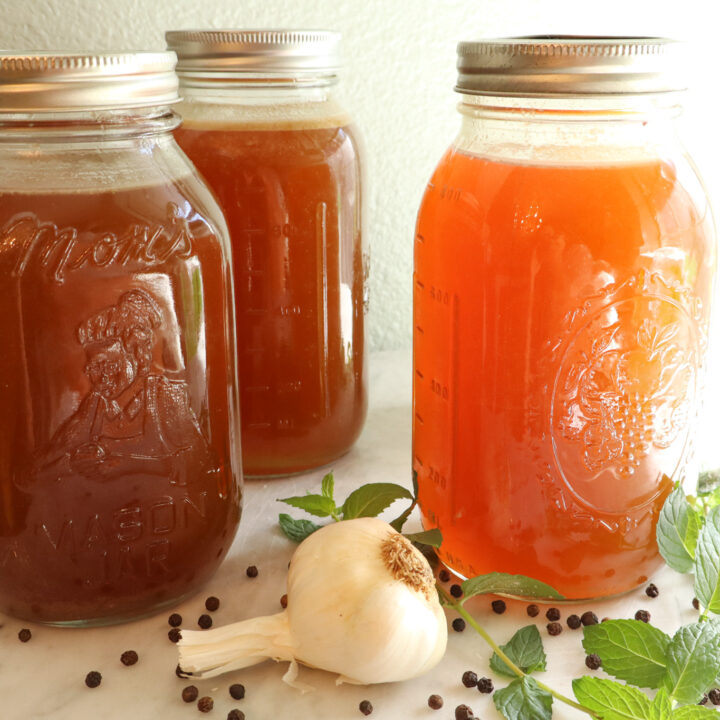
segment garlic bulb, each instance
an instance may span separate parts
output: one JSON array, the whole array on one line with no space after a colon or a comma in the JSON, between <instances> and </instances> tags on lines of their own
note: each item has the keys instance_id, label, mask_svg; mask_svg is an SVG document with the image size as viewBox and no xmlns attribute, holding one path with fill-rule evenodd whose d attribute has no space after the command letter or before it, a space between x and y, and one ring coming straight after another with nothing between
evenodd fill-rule
<instances>
[{"instance_id":1,"label":"garlic bulb","mask_svg":"<svg viewBox=\"0 0 720 720\"><path fill-rule=\"evenodd\" d=\"M436 664L444 654L447 640L446 618L438 600L431 570L425 558L407 539L382 520L375 518L358 518L328 525L315 532L302 542L293 556L288 575L288 609L276 615L252 619L206 631L182 631L182 639L178 645L181 669L201 677L210 677L258 663L268 658L292 662L285 681L298 686L296 661L339 674L338 682L365 684L405 680L424 673Z\"/></svg>"}]
</instances>

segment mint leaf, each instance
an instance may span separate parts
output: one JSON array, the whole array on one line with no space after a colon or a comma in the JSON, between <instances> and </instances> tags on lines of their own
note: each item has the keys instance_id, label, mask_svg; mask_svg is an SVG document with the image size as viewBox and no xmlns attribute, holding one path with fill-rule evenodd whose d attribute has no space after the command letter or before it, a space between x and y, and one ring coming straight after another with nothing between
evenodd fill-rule
<instances>
[{"instance_id":1,"label":"mint leaf","mask_svg":"<svg viewBox=\"0 0 720 720\"><path fill-rule=\"evenodd\" d=\"M720 507L715 507L710 512L698 538L695 557L695 593L700 602L705 609L716 614L720 613Z\"/></svg>"},{"instance_id":2,"label":"mint leaf","mask_svg":"<svg viewBox=\"0 0 720 720\"><path fill-rule=\"evenodd\" d=\"M476 595L487 594L500 594L515 595L524 597L562 599L562 595L550 586L537 580L521 575L494 572L468 579L462 583L463 592L465 599Z\"/></svg>"},{"instance_id":3,"label":"mint leaf","mask_svg":"<svg viewBox=\"0 0 720 720\"><path fill-rule=\"evenodd\" d=\"M303 541L308 536L321 527L308 520L304 519L295 519L286 514L279 514L279 522L280 528L287 537L294 542L299 543Z\"/></svg>"},{"instance_id":4,"label":"mint leaf","mask_svg":"<svg viewBox=\"0 0 720 720\"><path fill-rule=\"evenodd\" d=\"M401 532L404 525L407 520L415 506L416 502L414 499L411 504L400 516L389 523L396 531Z\"/></svg>"},{"instance_id":5,"label":"mint leaf","mask_svg":"<svg viewBox=\"0 0 720 720\"><path fill-rule=\"evenodd\" d=\"M587 676L573 680L572 685L575 696L581 704L599 714L603 720L647 720L650 712L650 699L639 689L607 679Z\"/></svg>"},{"instance_id":6,"label":"mint leaf","mask_svg":"<svg viewBox=\"0 0 720 720\"><path fill-rule=\"evenodd\" d=\"M278 501L303 510L308 513L320 517L325 517L333 515L336 511L335 503L330 499L322 495L314 494L306 494L308 495L279 499Z\"/></svg>"},{"instance_id":7,"label":"mint leaf","mask_svg":"<svg viewBox=\"0 0 720 720\"><path fill-rule=\"evenodd\" d=\"M501 650L525 673L531 673L538 670L542 671L546 670L546 656L537 626L529 625L518 630L507 644L500 646ZM494 652L490 660L490 666L496 673L514 678L517 674Z\"/></svg>"},{"instance_id":8,"label":"mint leaf","mask_svg":"<svg viewBox=\"0 0 720 720\"><path fill-rule=\"evenodd\" d=\"M528 676L516 679L505 688L495 691L493 698L494 703L498 711L508 720L550 720L552 713L552 706L553 698L548 692L540 688L534 679Z\"/></svg>"},{"instance_id":9,"label":"mint leaf","mask_svg":"<svg viewBox=\"0 0 720 720\"><path fill-rule=\"evenodd\" d=\"M404 487L393 483L371 483L359 487L348 496L342 507L342 511L344 520L360 517L373 517L377 516L395 501L402 498L413 499L412 493Z\"/></svg>"},{"instance_id":10,"label":"mint leaf","mask_svg":"<svg viewBox=\"0 0 720 720\"><path fill-rule=\"evenodd\" d=\"M648 720L670 720L672 713L672 703L666 689L661 688L657 693L651 704Z\"/></svg>"},{"instance_id":11,"label":"mint leaf","mask_svg":"<svg viewBox=\"0 0 720 720\"><path fill-rule=\"evenodd\" d=\"M665 658L670 639L665 633L649 624L636 620L608 620L599 624L583 627L583 647L588 654L596 654L601 658L603 670L617 678L623 680L639 687L658 688L662 683L666 670Z\"/></svg>"},{"instance_id":12,"label":"mint leaf","mask_svg":"<svg viewBox=\"0 0 720 720\"><path fill-rule=\"evenodd\" d=\"M716 623L706 622L685 625L676 632L668 647L667 656L667 672L663 685L668 691L672 699L683 705L697 703L714 680L718 672L717 658L720 653L720 632Z\"/></svg>"},{"instance_id":13,"label":"mint leaf","mask_svg":"<svg viewBox=\"0 0 720 720\"><path fill-rule=\"evenodd\" d=\"M682 573L692 572L696 545L701 524L700 517L687 500L682 488L678 486L670 494L667 498L660 513L656 530L656 534L659 550L668 565L675 570Z\"/></svg>"},{"instance_id":14,"label":"mint leaf","mask_svg":"<svg viewBox=\"0 0 720 720\"><path fill-rule=\"evenodd\" d=\"M322 479L321 490L321 494L325 497L329 499L334 502L334 476L332 472L328 472Z\"/></svg>"},{"instance_id":15,"label":"mint leaf","mask_svg":"<svg viewBox=\"0 0 720 720\"><path fill-rule=\"evenodd\" d=\"M442 535L439 529L436 528L416 533L406 534L405 537L412 542L437 548L442 544Z\"/></svg>"},{"instance_id":16,"label":"mint leaf","mask_svg":"<svg viewBox=\"0 0 720 720\"><path fill-rule=\"evenodd\" d=\"M718 711L707 707L695 705L687 705L674 710L671 716L672 720L717 720L718 716Z\"/></svg>"}]
</instances>

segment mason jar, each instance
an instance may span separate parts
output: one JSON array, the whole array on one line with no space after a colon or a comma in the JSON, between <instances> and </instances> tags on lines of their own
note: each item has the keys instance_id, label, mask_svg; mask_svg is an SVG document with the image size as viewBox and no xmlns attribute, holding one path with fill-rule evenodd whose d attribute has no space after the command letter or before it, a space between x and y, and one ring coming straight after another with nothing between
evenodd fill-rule
<instances>
[{"instance_id":1,"label":"mason jar","mask_svg":"<svg viewBox=\"0 0 720 720\"><path fill-rule=\"evenodd\" d=\"M367 406L364 322L368 260L363 245L362 194L362 161L356 128L334 93L339 67L339 34L321 31L210 30L169 32L166 36L169 48L178 52L183 124L176 132L178 143L200 170L218 198L228 222L233 247L239 378L241 395L243 464L246 475L287 475L329 464L350 449L363 427Z\"/></svg>"},{"instance_id":2,"label":"mason jar","mask_svg":"<svg viewBox=\"0 0 720 720\"><path fill-rule=\"evenodd\" d=\"M212 196L176 144L172 134L180 119L169 108L178 99L174 54L165 52L105 55L0 54L0 335L0 611L14 616L51 624L107 624L150 613L196 591L213 573L230 547L239 521L241 474L230 253L224 219Z\"/></svg>"},{"instance_id":3,"label":"mason jar","mask_svg":"<svg viewBox=\"0 0 720 720\"><path fill-rule=\"evenodd\" d=\"M441 556L463 577L496 571L539 578L571 600L611 595L642 585L661 563L654 533L659 512L674 483L692 479L693 428L699 402L715 264L714 234L707 196L677 134L684 82L681 44L659 38L542 37L462 42L458 47L460 131L427 184L418 216L415 241L413 469L417 474L424 523L442 530Z\"/></svg>"}]
</instances>

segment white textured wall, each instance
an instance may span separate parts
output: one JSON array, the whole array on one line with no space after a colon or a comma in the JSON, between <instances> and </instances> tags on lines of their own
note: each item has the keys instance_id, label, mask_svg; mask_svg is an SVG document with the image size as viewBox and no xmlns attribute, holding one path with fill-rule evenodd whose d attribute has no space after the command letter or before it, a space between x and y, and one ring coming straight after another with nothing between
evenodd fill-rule
<instances>
[{"instance_id":1,"label":"white textured wall","mask_svg":"<svg viewBox=\"0 0 720 720\"><path fill-rule=\"evenodd\" d=\"M718 58L716 24L711 13L716 1L614 0L593 3L586 0L425 0L20 0L0 0L0 48L18 50L60 49L79 50L163 49L164 30L197 27L274 27L334 29L343 32L346 65L342 80L342 95L364 134L368 158L369 238L372 256L370 337L373 350L410 346L412 240L415 214L425 182L457 127L454 87L455 44L458 40L518 34L564 33L664 35L697 40L701 63L690 108L692 148L720 207L720 134L717 130Z\"/></svg>"}]
</instances>

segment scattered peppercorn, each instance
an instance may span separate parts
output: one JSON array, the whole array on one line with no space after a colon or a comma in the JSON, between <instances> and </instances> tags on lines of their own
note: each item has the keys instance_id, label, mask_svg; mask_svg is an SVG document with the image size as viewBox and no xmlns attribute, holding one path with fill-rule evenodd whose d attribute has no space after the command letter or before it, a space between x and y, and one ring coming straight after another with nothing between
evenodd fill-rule
<instances>
[{"instance_id":1,"label":"scattered peppercorn","mask_svg":"<svg viewBox=\"0 0 720 720\"><path fill-rule=\"evenodd\" d=\"M560 609L552 607L547 610L546 614L546 618L551 621L556 621L560 620L561 616Z\"/></svg>"},{"instance_id":2,"label":"scattered peppercorn","mask_svg":"<svg viewBox=\"0 0 720 720\"><path fill-rule=\"evenodd\" d=\"M458 584L453 584L450 588L450 594L454 597L459 599L462 595L462 589L460 585Z\"/></svg>"},{"instance_id":3,"label":"scattered peppercorn","mask_svg":"<svg viewBox=\"0 0 720 720\"><path fill-rule=\"evenodd\" d=\"M603 623L607 622L611 620L611 618L606 616L602 618L601 623Z\"/></svg>"},{"instance_id":4,"label":"scattered peppercorn","mask_svg":"<svg viewBox=\"0 0 720 720\"><path fill-rule=\"evenodd\" d=\"M177 643L182 637L180 630L177 628L172 628L168 633L169 640L173 643Z\"/></svg>"},{"instance_id":5,"label":"scattered peppercorn","mask_svg":"<svg viewBox=\"0 0 720 720\"><path fill-rule=\"evenodd\" d=\"M599 621L597 616L593 611L587 611L581 615L581 621L584 626L598 624Z\"/></svg>"},{"instance_id":6,"label":"scattered peppercorn","mask_svg":"<svg viewBox=\"0 0 720 720\"><path fill-rule=\"evenodd\" d=\"M245 697L245 686L239 683L234 683L229 688L229 693L233 699L239 700Z\"/></svg>"},{"instance_id":7,"label":"scattered peppercorn","mask_svg":"<svg viewBox=\"0 0 720 720\"><path fill-rule=\"evenodd\" d=\"M465 620L461 618L455 618L452 622L452 626L454 631L458 632L462 632L465 630L466 626Z\"/></svg>"},{"instance_id":8,"label":"scattered peppercorn","mask_svg":"<svg viewBox=\"0 0 720 720\"><path fill-rule=\"evenodd\" d=\"M463 704L455 707L455 720L474 720L475 716L472 710L469 706Z\"/></svg>"},{"instance_id":9,"label":"scattered peppercorn","mask_svg":"<svg viewBox=\"0 0 720 720\"><path fill-rule=\"evenodd\" d=\"M641 609L635 613L635 619L646 623L650 623L651 615L647 610Z\"/></svg>"},{"instance_id":10,"label":"scattered peppercorn","mask_svg":"<svg viewBox=\"0 0 720 720\"><path fill-rule=\"evenodd\" d=\"M539 609L538 605L534 604L531 604L527 606L526 611L529 617L536 617L539 613Z\"/></svg>"},{"instance_id":11,"label":"scattered peppercorn","mask_svg":"<svg viewBox=\"0 0 720 720\"><path fill-rule=\"evenodd\" d=\"M655 598L659 595L659 591L657 587L654 583L650 583L645 590L646 595L651 598Z\"/></svg>"},{"instance_id":12,"label":"scattered peppercorn","mask_svg":"<svg viewBox=\"0 0 720 720\"><path fill-rule=\"evenodd\" d=\"M198 619L198 624L201 629L207 629L211 627L213 623L211 616L206 614L202 614Z\"/></svg>"},{"instance_id":13,"label":"scattered peppercorn","mask_svg":"<svg viewBox=\"0 0 720 720\"><path fill-rule=\"evenodd\" d=\"M491 604L493 611L497 614L503 614L506 609L506 604L503 600L499 599L498 600L494 600Z\"/></svg>"},{"instance_id":14,"label":"scattered peppercorn","mask_svg":"<svg viewBox=\"0 0 720 720\"><path fill-rule=\"evenodd\" d=\"M442 582L448 582L450 579L450 573L444 568L439 571L438 576L439 580ZM440 696L434 695L430 697L438 697Z\"/></svg>"},{"instance_id":15,"label":"scattered peppercorn","mask_svg":"<svg viewBox=\"0 0 720 720\"><path fill-rule=\"evenodd\" d=\"M126 666L131 666L137 663L139 658L137 653L133 650L130 650L123 652L120 659L122 664Z\"/></svg>"},{"instance_id":16,"label":"scattered peppercorn","mask_svg":"<svg viewBox=\"0 0 720 720\"><path fill-rule=\"evenodd\" d=\"M220 600L214 596L209 596L205 601L205 606L208 611L213 612L219 608L220 604Z\"/></svg>"},{"instance_id":17,"label":"scattered peppercorn","mask_svg":"<svg viewBox=\"0 0 720 720\"><path fill-rule=\"evenodd\" d=\"M242 711L237 709L234 709L229 712L227 716L227 720L245 720L245 715Z\"/></svg>"},{"instance_id":18,"label":"scattered peppercorn","mask_svg":"<svg viewBox=\"0 0 720 720\"><path fill-rule=\"evenodd\" d=\"M202 696L198 701L197 706L199 711L204 713L208 713L212 710L214 706L214 702L212 698L208 696Z\"/></svg>"},{"instance_id":19,"label":"scattered peppercorn","mask_svg":"<svg viewBox=\"0 0 720 720\"><path fill-rule=\"evenodd\" d=\"M363 700L359 705L360 712L364 715L370 715L373 711L373 707L369 700Z\"/></svg>"},{"instance_id":20,"label":"scattered peppercorn","mask_svg":"<svg viewBox=\"0 0 720 720\"><path fill-rule=\"evenodd\" d=\"M465 687L469 688L476 687L478 682L478 678L477 674L473 671L468 670L463 673L462 678L462 683Z\"/></svg>"},{"instance_id":21,"label":"scattered peppercorn","mask_svg":"<svg viewBox=\"0 0 720 720\"><path fill-rule=\"evenodd\" d=\"M575 614L571 614L566 621L569 628L574 630L580 628L582 624L582 622L579 616Z\"/></svg>"},{"instance_id":22,"label":"scattered peppercorn","mask_svg":"<svg viewBox=\"0 0 720 720\"><path fill-rule=\"evenodd\" d=\"M439 695L435 694L431 694L428 699L428 706L432 709L437 710L442 708L444 704L443 698Z\"/></svg>"},{"instance_id":23,"label":"scattered peppercorn","mask_svg":"<svg viewBox=\"0 0 720 720\"><path fill-rule=\"evenodd\" d=\"M561 634L562 630L562 625L558 622L551 622L547 624L547 630L549 635L554 636Z\"/></svg>"},{"instance_id":24,"label":"scattered peppercorn","mask_svg":"<svg viewBox=\"0 0 720 720\"><path fill-rule=\"evenodd\" d=\"M179 613L174 613L169 616L168 620L168 624L172 627L178 627L182 625L182 617Z\"/></svg>"},{"instance_id":25,"label":"scattered peppercorn","mask_svg":"<svg viewBox=\"0 0 720 720\"><path fill-rule=\"evenodd\" d=\"M22 628L18 633L18 637L21 642L26 643L31 639L32 635L31 630L27 628Z\"/></svg>"},{"instance_id":26,"label":"scattered peppercorn","mask_svg":"<svg viewBox=\"0 0 720 720\"><path fill-rule=\"evenodd\" d=\"M182 689L182 698L184 702L189 703L194 702L198 698L199 692L197 687L193 685L189 685Z\"/></svg>"},{"instance_id":27,"label":"scattered peppercorn","mask_svg":"<svg viewBox=\"0 0 720 720\"><path fill-rule=\"evenodd\" d=\"M709 691L708 696L710 701L715 705L720 705L720 689L714 688Z\"/></svg>"},{"instance_id":28,"label":"scattered peppercorn","mask_svg":"<svg viewBox=\"0 0 720 720\"><path fill-rule=\"evenodd\" d=\"M258 576L258 569L256 566L252 565L246 569L246 575L250 578L254 578Z\"/></svg>"},{"instance_id":29,"label":"scattered peppercorn","mask_svg":"<svg viewBox=\"0 0 720 720\"><path fill-rule=\"evenodd\" d=\"M477 688L480 693L488 694L494 692L494 687L493 682L490 678L484 677L478 679Z\"/></svg>"},{"instance_id":30,"label":"scattered peppercorn","mask_svg":"<svg viewBox=\"0 0 720 720\"><path fill-rule=\"evenodd\" d=\"M708 703L708 699L709 699L707 694L704 694L702 698L697 704L700 705L705 705Z\"/></svg>"},{"instance_id":31,"label":"scattered peppercorn","mask_svg":"<svg viewBox=\"0 0 720 720\"><path fill-rule=\"evenodd\" d=\"M280 600L280 604L282 608L287 608L288 602L287 594L285 594L281 596Z\"/></svg>"},{"instance_id":32,"label":"scattered peppercorn","mask_svg":"<svg viewBox=\"0 0 720 720\"><path fill-rule=\"evenodd\" d=\"M600 657L596 654L588 654L585 659L585 664L589 669L596 670L600 668L602 663Z\"/></svg>"},{"instance_id":33,"label":"scattered peppercorn","mask_svg":"<svg viewBox=\"0 0 720 720\"><path fill-rule=\"evenodd\" d=\"M697 597L694 597L692 601L692 606L697 610L699 610L699 601Z\"/></svg>"},{"instance_id":34,"label":"scattered peppercorn","mask_svg":"<svg viewBox=\"0 0 720 720\"><path fill-rule=\"evenodd\" d=\"M96 671L90 671L86 676L85 680L85 684L90 688L95 688L100 685L102 680L102 676L100 672Z\"/></svg>"},{"instance_id":35,"label":"scattered peppercorn","mask_svg":"<svg viewBox=\"0 0 720 720\"><path fill-rule=\"evenodd\" d=\"M175 673L178 678L183 678L183 679L191 676L193 674L183 671L179 664L178 664L175 669Z\"/></svg>"}]
</instances>

